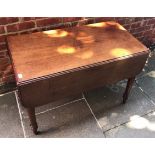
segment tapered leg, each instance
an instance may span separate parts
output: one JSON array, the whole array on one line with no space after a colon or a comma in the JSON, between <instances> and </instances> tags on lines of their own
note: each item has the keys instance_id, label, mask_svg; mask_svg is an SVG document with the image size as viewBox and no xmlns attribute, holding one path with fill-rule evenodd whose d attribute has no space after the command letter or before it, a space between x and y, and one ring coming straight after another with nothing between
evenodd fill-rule
<instances>
[{"instance_id":1,"label":"tapered leg","mask_svg":"<svg viewBox=\"0 0 155 155\"><path fill-rule=\"evenodd\" d=\"M126 89L123 95L123 104L125 104L128 98L130 91L135 80L135 77L131 77L133 78L129 78L127 84Z\"/></svg>"},{"instance_id":2,"label":"tapered leg","mask_svg":"<svg viewBox=\"0 0 155 155\"><path fill-rule=\"evenodd\" d=\"M34 134L38 134L38 130L37 132L38 126L36 120L35 112L35 108L27 108L27 110L29 117L32 128Z\"/></svg>"}]
</instances>

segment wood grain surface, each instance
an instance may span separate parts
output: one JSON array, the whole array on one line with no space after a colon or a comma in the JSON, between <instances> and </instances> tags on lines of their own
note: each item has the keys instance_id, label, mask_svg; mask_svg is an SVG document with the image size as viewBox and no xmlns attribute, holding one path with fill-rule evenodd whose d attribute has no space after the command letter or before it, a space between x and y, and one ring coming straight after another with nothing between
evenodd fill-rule
<instances>
[{"instance_id":1,"label":"wood grain surface","mask_svg":"<svg viewBox=\"0 0 155 155\"><path fill-rule=\"evenodd\" d=\"M117 23L113 22L104 22L82 26L70 28L53 30L41 32L30 34L26 34L18 36L12 36L8 37L8 43L10 50L15 71L17 83L24 82L36 78L43 77L47 75L51 75L55 73L59 73L84 66L88 66L92 64L112 60L146 51L149 50L121 26Z\"/></svg>"}]
</instances>

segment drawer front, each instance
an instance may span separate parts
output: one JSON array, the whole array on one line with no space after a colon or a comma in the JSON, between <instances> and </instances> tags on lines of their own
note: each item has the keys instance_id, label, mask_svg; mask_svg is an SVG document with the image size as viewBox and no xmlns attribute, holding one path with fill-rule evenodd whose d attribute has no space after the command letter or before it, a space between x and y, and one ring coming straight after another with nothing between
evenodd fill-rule
<instances>
[{"instance_id":1,"label":"drawer front","mask_svg":"<svg viewBox=\"0 0 155 155\"><path fill-rule=\"evenodd\" d=\"M38 81L23 85L19 86L19 90L21 99L23 105L27 107L34 106L38 106L43 105L52 101L56 100L85 91L90 90L94 88L100 87L106 84L114 83L123 79L124 79L135 76L141 71L144 66L145 62L147 58L148 54L147 53L145 54L139 55L134 57L126 58L111 62L105 64L101 64L97 66L92 66L92 67L74 71L75 72L66 73L62 75L59 75Z\"/></svg>"}]
</instances>

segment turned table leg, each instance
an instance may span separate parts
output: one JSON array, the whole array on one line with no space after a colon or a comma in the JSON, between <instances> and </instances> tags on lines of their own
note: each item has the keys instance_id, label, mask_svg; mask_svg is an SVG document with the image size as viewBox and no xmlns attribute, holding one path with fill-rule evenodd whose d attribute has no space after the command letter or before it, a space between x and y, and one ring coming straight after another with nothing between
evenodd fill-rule
<instances>
[{"instance_id":1,"label":"turned table leg","mask_svg":"<svg viewBox=\"0 0 155 155\"><path fill-rule=\"evenodd\" d=\"M38 126L36 120L35 112L35 108L27 108L27 110L29 117L32 128L34 134L38 134L38 130L37 132Z\"/></svg>"},{"instance_id":2,"label":"turned table leg","mask_svg":"<svg viewBox=\"0 0 155 155\"><path fill-rule=\"evenodd\" d=\"M123 95L123 104L125 104L128 98L130 91L135 80L135 77L131 77L133 78L129 78L127 84L126 89Z\"/></svg>"}]
</instances>

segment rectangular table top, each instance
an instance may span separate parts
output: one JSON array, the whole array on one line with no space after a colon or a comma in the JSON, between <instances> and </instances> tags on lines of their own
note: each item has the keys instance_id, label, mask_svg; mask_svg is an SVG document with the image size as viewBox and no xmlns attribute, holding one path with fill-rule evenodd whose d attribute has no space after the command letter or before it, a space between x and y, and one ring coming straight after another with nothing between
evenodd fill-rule
<instances>
[{"instance_id":1,"label":"rectangular table top","mask_svg":"<svg viewBox=\"0 0 155 155\"><path fill-rule=\"evenodd\" d=\"M28 81L33 79L67 71L85 66L87 66L101 62L112 60L116 60L118 58L129 56L136 54L140 52L148 51L148 49L134 37L123 27L119 24L114 22L101 22L103 23L98 23L81 26L77 27L61 29L39 32L30 34L26 34L18 36L12 36L8 37L8 43L15 73L17 84Z\"/></svg>"}]
</instances>

